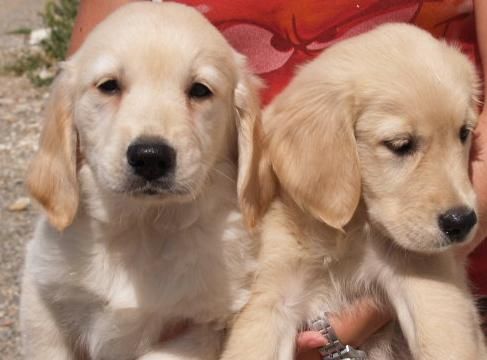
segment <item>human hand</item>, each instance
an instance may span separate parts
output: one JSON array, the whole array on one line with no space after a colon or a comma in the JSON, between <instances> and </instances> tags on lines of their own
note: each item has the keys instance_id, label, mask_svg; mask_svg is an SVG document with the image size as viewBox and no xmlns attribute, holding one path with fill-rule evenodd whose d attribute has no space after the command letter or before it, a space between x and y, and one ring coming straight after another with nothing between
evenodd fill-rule
<instances>
[{"instance_id":1,"label":"human hand","mask_svg":"<svg viewBox=\"0 0 487 360\"><path fill-rule=\"evenodd\" d=\"M68 54L71 55L78 49L92 29L107 16L119 7L135 0L106 0L102 1L94 0L81 0L78 9L77 15L73 29Z\"/></svg>"},{"instance_id":2,"label":"human hand","mask_svg":"<svg viewBox=\"0 0 487 360\"><path fill-rule=\"evenodd\" d=\"M348 344L354 347L359 347L368 339L391 320L392 316L388 309L379 309L371 299L366 298L358 301L350 308L339 314L330 315L329 320L338 337L343 344ZM307 331L299 334L297 340L297 360L317 360L321 359L318 348L326 345L326 340L319 332Z\"/></svg>"},{"instance_id":3,"label":"human hand","mask_svg":"<svg viewBox=\"0 0 487 360\"><path fill-rule=\"evenodd\" d=\"M297 340L297 354L296 356L297 360L320 360L321 357L317 349L323 346L327 343L325 338L318 332L310 331L306 331L299 334Z\"/></svg>"}]
</instances>

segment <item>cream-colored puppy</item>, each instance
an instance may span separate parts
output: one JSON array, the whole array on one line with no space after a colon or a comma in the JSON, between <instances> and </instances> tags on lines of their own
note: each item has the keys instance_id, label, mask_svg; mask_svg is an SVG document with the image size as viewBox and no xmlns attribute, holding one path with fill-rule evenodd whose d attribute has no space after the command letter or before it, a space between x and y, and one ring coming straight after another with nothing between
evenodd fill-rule
<instances>
[{"instance_id":1,"label":"cream-colored puppy","mask_svg":"<svg viewBox=\"0 0 487 360\"><path fill-rule=\"evenodd\" d=\"M369 359L460 359L464 360L487 359L487 354L475 307L465 280L464 267L453 257L455 248L470 241L475 231L475 196L468 175L468 158L472 132L477 120L476 105L477 79L473 65L456 49L409 25L394 24L385 26L335 45L301 70L283 93L274 100L264 112L263 121L245 130L254 136L254 144L248 144L251 155L243 165L241 201L243 210L251 225L261 220L263 246L260 253L260 267L250 302L239 315L222 359L268 360L293 358L296 332L325 311L337 311L354 299L368 295L376 299L378 306L391 305L398 319L365 345Z\"/></svg>"},{"instance_id":2,"label":"cream-colored puppy","mask_svg":"<svg viewBox=\"0 0 487 360\"><path fill-rule=\"evenodd\" d=\"M252 243L241 220L236 197L237 125L259 115L258 96L241 56L235 53L216 29L196 11L183 5L142 2L125 6L113 14L93 31L79 51L66 62L54 86L38 151L29 171L27 186L48 213L40 222L33 240L28 246L21 307L21 317L25 355L28 360L107 359L217 359L223 330L229 318L245 304L249 295L248 284L254 264Z\"/></svg>"}]
</instances>

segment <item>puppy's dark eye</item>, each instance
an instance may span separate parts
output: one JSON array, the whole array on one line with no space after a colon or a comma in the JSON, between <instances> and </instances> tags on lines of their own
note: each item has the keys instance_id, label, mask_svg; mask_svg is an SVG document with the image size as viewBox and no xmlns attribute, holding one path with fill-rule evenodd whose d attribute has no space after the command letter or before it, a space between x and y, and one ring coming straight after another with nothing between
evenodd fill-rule
<instances>
[{"instance_id":1,"label":"puppy's dark eye","mask_svg":"<svg viewBox=\"0 0 487 360\"><path fill-rule=\"evenodd\" d=\"M461 127L459 133L459 137L462 143L465 143L467 140L472 130L465 125Z\"/></svg>"},{"instance_id":2,"label":"puppy's dark eye","mask_svg":"<svg viewBox=\"0 0 487 360\"><path fill-rule=\"evenodd\" d=\"M96 85L97 89L101 91L103 93L108 95L112 95L118 93L121 89L119 84L117 80L113 79L107 79L102 81Z\"/></svg>"},{"instance_id":3,"label":"puppy's dark eye","mask_svg":"<svg viewBox=\"0 0 487 360\"><path fill-rule=\"evenodd\" d=\"M405 139L398 139L386 141L385 140L384 144L388 149L396 155L399 156L404 156L412 154L415 150L416 146L414 141L413 140L408 138L403 138Z\"/></svg>"},{"instance_id":4,"label":"puppy's dark eye","mask_svg":"<svg viewBox=\"0 0 487 360\"><path fill-rule=\"evenodd\" d=\"M200 99L204 99L209 97L213 95L211 91L208 87L201 83L195 82L197 83L193 83L189 91L189 95L191 98Z\"/></svg>"}]
</instances>

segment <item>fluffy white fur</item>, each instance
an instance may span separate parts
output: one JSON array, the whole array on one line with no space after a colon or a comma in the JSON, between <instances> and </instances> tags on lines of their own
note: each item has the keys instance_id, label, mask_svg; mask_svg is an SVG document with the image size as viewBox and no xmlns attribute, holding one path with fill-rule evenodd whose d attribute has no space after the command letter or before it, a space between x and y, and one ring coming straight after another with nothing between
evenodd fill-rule
<instances>
[{"instance_id":1,"label":"fluffy white fur","mask_svg":"<svg viewBox=\"0 0 487 360\"><path fill-rule=\"evenodd\" d=\"M250 301L236 320L222 358L226 360L248 360L293 359L296 331L325 311L337 312L356 298L369 295L381 306L393 306L398 321L384 329L364 346L369 359L414 359L418 360L459 359L470 360L487 358L487 353L476 310L465 279L463 264L453 255L458 245L452 245L439 229L438 216L449 209L461 206L475 209L475 197L467 172L471 134L464 143L460 138L462 126L472 130L477 121L476 106L477 79L473 65L456 49L411 26L395 24L385 26L335 45L301 69L288 87L264 111L262 123L256 122L252 130L253 138L247 145L247 164L242 164L240 201L249 225L260 224L263 245L259 257L260 266ZM402 156L391 151L409 141L413 143L412 152ZM473 237L474 228L462 243L467 244Z\"/></svg>"},{"instance_id":2,"label":"fluffy white fur","mask_svg":"<svg viewBox=\"0 0 487 360\"><path fill-rule=\"evenodd\" d=\"M29 171L28 184L30 191L46 211L37 228L34 238L28 245L21 303L21 322L25 358L31 360L214 359L218 357L224 329L230 318L247 302L252 271L255 266L253 242L244 228L236 199L237 149L237 128L253 121L260 114L256 82L246 70L244 59L233 51L218 31L196 11L181 4L140 2L120 8L94 30L78 52L67 61L53 88L38 152ZM159 188L151 183L142 184L127 163L127 148L134 140L146 136L162 138L176 150L176 168L171 186ZM204 83L214 95L201 99L192 98L187 92L195 82ZM99 90L100 84L110 79L119 81L120 90L110 95Z\"/></svg>"}]
</instances>

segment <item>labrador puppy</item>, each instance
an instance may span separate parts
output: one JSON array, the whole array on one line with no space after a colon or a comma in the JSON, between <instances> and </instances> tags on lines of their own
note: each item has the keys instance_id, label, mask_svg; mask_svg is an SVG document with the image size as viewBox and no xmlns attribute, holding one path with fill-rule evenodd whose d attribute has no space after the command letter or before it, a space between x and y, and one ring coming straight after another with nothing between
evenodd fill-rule
<instances>
[{"instance_id":1,"label":"labrador puppy","mask_svg":"<svg viewBox=\"0 0 487 360\"><path fill-rule=\"evenodd\" d=\"M478 82L474 67L456 48L439 41L420 29L404 24L390 24L334 45L312 62L304 66L286 89L264 111L262 123L256 122L248 132L253 133L253 142L248 143L248 163L242 165L240 198L242 209L250 226L259 224L263 243L259 258L259 268L250 301L237 319L222 358L226 360L293 359L296 332L325 312L337 312L355 299L365 296L373 297L379 307L392 306L398 320L384 329L364 346L369 359L460 359L464 360L487 359L487 353L476 310L465 279L464 267L454 256L455 249L472 240L476 225L476 199L468 175L468 161L472 130L476 126Z\"/></svg>"},{"instance_id":2,"label":"labrador puppy","mask_svg":"<svg viewBox=\"0 0 487 360\"><path fill-rule=\"evenodd\" d=\"M246 303L249 295L248 285L255 263L253 242L245 229L238 208L236 183L237 165L237 127L260 115L256 80L251 77L241 56L235 53L217 30L198 12L183 4L140 2L123 7L94 29L78 52L67 61L54 85L38 150L28 173L28 188L46 212L28 246L21 304L21 319L25 357L30 360L108 359L214 359L218 357L223 331L232 315Z\"/></svg>"}]
</instances>

